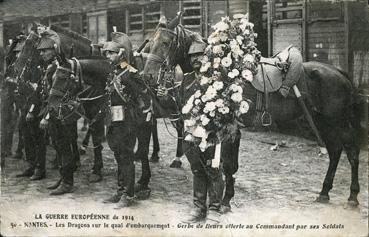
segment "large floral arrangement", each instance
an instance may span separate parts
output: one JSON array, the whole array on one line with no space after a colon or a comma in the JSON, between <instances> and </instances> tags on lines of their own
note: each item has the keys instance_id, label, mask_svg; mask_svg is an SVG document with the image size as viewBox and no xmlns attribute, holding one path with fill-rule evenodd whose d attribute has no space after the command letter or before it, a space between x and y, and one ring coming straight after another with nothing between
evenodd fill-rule
<instances>
[{"instance_id":1,"label":"large floral arrangement","mask_svg":"<svg viewBox=\"0 0 369 237\"><path fill-rule=\"evenodd\" d=\"M237 117L248 112L249 106L248 101L243 99L243 90L241 84L247 81L252 81L257 70L257 66L261 56L257 49L254 40L257 36L253 29L253 24L248 21L248 15L237 14L232 19L225 17L219 22L213 26L214 31L208 38L208 45L205 51L200 70L200 89L195 92L187 101L182 109L182 113L187 117L184 122L186 135L184 140L196 142L203 152L207 147L218 144L225 138L230 135L235 135L237 128Z\"/></svg>"}]
</instances>

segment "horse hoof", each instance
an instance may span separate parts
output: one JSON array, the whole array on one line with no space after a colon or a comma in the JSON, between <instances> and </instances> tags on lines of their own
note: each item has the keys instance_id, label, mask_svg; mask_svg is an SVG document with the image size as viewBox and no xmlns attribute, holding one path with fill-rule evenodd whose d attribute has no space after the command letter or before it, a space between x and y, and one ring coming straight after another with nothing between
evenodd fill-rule
<instances>
[{"instance_id":1,"label":"horse hoof","mask_svg":"<svg viewBox=\"0 0 369 237\"><path fill-rule=\"evenodd\" d=\"M327 196L323 195L319 195L316 199L315 201L321 203L329 203L329 199L330 201L328 194Z\"/></svg>"},{"instance_id":2,"label":"horse hoof","mask_svg":"<svg viewBox=\"0 0 369 237\"><path fill-rule=\"evenodd\" d=\"M170 168L181 168L182 164L182 162L177 160L173 160L171 164L170 163Z\"/></svg>"},{"instance_id":3,"label":"horse hoof","mask_svg":"<svg viewBox=\"0 0 369 237\"><path fill-rule=\"evenodd\" d=\"M220 213L224 214L230 212L231 210L231 206L229 205L230 206L226 205L221 205L220 209Z\"/></svg>"},{"instance_id":4,"label":"horse hoof","mask_svg":"<svg viewBox=\"0 0 369 237\"><path fill-rule=\"evenodd\" d=\"M358 207L359 203L357 200L348 200L347 205L347 206L351 208L355 208Z\"/></svg>"},{"instance_id":5,"label":"horse hoof","mask_svg":"<svg viewBox=\"0 0 369 237\"><path fill-rule=\"evenodd\" d=\"M155 163L159 162L159 156L157 155L153 156L151 156L150 161L151 162Z\"/></svg>"},{"instance_id":6,"label":"horse hoof","mask_svg":"<svg viewBox=\"0 0 369 237\"><path fill-rule=\"evenodd\" d=\"M140 191L136 193L136 196L138 200L144 200L148 199L151 193L151 189L150 188L146 188L148 189L140 190Z\"/></svg>"}]
</instances>

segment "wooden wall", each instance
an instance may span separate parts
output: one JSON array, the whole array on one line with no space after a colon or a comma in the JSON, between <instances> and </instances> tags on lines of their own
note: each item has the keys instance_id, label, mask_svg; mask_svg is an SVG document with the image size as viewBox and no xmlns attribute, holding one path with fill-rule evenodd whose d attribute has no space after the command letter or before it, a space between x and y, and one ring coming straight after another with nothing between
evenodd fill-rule
<instances>
[{"instance_id":1,"label":"wooden wall","mask_svg":"<svg viewBox=\"0 0 369 237\"><path fill-rule=\"evenodd\" d=\"M332 2L315 1L307 2L307 14L306 55L306 59L309 61L317 61L331 64L344 70L348 71L348 62L347 60L348 52L346 40L346 30L344 13L345 11L345 6L343 2L332 3Z\"/></svg>"}]
</instances>

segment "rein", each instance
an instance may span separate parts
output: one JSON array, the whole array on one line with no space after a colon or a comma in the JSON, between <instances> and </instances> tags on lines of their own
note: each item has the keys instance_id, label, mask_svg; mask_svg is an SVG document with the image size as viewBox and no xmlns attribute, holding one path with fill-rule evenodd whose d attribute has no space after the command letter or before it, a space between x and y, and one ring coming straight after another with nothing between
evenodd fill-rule
<instances>
[{"instance_id":1,"label":"rein","mask_svg":"<svg viewBox=\"0 0 369 237\"><path fill-rule=\"evenodd\" d=\"M81 101L81 102L86 101L93 101L108 95L108 92L94 97L85 97L79 98L78 95L83 93L86 90L84 90L76 94L74 100L71 98L67 99L70 93L70 89L65 92L54 88L52 88L50 94L57 96L62 97L61 101L67 100L67 102L61 103L60 102L58 114L58 119L65 120L71 117L76 114L83 118L88 122L89 126L93 125L97 121L99 116L103 111L102 107L103 107L105 103L103 103L97 114L91 119L87 118L84 114L79 112L77 106L73 108L73 110L68 114L62 117L61 110L62 106L66 106L76 104ZM78 85L80 89L83 87L83 79L82 68L80 63L78 59L74 57L67 62L71 65L71 69L64 67L58 66L59 71L61 69L66 71L70 73L70 79L74 80ZM72 101L72 103L69 102Z\"/></svg>"}]
</instances>

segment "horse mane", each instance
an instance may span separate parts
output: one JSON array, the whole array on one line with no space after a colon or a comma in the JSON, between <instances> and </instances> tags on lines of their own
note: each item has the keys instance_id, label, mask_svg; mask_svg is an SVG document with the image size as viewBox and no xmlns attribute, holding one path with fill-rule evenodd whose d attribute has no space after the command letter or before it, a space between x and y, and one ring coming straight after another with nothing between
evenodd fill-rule
<instances>
[{"instance_id":1,"label":"horse mane","mask_svg":"<svg viewBox=\"0 0 369 237\"><path fill-rule=\"evenodd\" d=\"M187 73L187 72L191 72L193 70L191 65L190 64L190 60L188 52L189 48L193 42L198 41L202 41L204 42L200 34L198 33L185 28L183 25L179 24L176 28L177 35L178 39L178 44L183 47L179 47L178 54L175 58L178 60L183 60L182 64L178 61L177 64L181 64L182 68L183 71Z\"/></svg>"}]
</instances>

